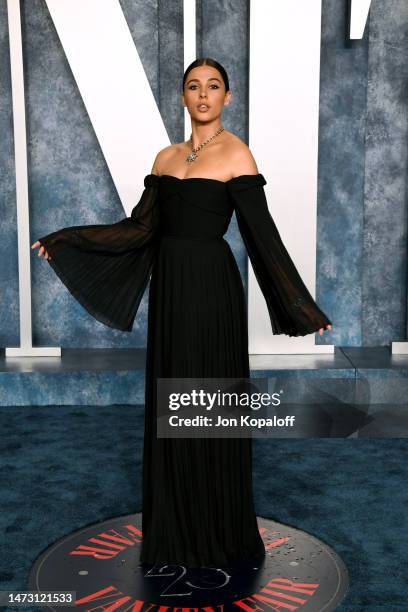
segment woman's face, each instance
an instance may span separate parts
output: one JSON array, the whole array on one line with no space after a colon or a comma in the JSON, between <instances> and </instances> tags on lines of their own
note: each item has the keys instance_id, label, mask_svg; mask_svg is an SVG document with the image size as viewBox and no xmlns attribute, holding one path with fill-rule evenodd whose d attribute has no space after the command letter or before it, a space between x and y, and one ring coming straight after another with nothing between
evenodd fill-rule
<instances>
[{"instance_id":1,"label":"woman's face","mask_svg":"<svg viewBox=\"0 0 408 612\"><path fill-rule=\"evenodd\" d=\"M182 101L187 107L190 114L191 118L199 122L207 122L213 120L221 115L224 105L228 104L230 99L231 93L225 91L225 85L220 73L215 67L204 65L193 69L188 73L183 92ZM206 107L200 108L201 104Z\"/></svg>"}]
</instances>

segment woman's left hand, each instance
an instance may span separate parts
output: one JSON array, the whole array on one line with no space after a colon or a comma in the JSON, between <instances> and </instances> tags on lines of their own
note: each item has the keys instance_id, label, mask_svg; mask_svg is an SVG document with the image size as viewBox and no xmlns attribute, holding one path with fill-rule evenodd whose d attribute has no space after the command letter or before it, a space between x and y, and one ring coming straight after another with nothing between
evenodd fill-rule
<instances>
[{"instance_id":1,"label":"woman's left hand","mask_svg":"<svg viewBox=\"0 0 408 612\"><path fill-rule=\"evenodd\" d=\"M319 335L322 336L325 329L328 331L332 329L332 326L329 324L327 324L325 328L320 328L319 331Z\"/></svg>"}]
</instances>

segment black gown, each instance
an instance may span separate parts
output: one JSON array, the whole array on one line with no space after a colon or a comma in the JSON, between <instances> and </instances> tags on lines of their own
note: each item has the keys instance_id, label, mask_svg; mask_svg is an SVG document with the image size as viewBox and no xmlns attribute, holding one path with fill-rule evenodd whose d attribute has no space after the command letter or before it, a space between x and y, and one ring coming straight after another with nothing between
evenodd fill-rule
<instances>
[{"instance_id":1,"label":"black gown","mask_svg":"<svg viewBox=\"0 0 408 612\"><path fill-rule=\"evenodd\" d=\"M174 176L149 174L145 177L143 194L129 217L110 225L86 225L63 228L39 239L50 255L48 262L76 299L97 319L108 326L130 332L142 296L150 278L146 367L142 526L143 535L140 560L146 563L177 563L191 567L206 566L224 567L236 561L264 554L264 545L260 536L253 502L251 438L156 438L156 377L249 377L247 310L244 289L237 264L227 241L223 238L235 209L238 226L268 308L273 333L299 336L315 332L331 322L316 304L299 275L282 241L268 209L264 188L266 181L262 174L238 176L226 182L205 178L180 179Z\"/></svg>"}]
</instances>

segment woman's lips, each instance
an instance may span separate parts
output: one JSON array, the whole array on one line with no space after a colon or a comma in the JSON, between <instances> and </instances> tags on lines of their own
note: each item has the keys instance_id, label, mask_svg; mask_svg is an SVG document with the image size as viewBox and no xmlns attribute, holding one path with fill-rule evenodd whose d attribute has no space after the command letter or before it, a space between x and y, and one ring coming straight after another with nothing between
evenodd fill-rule
<instances>
[{"instance_id":1,"label":"woman's lips","mask_svg":"<svg viewBox=\"0 0 408 612\"><path fill-rule=\"evenodd\" d=\"M201 112L205 112L210 109L209 108L207 105L200 105L196 108Z\"/></svg>"}]
</instances>

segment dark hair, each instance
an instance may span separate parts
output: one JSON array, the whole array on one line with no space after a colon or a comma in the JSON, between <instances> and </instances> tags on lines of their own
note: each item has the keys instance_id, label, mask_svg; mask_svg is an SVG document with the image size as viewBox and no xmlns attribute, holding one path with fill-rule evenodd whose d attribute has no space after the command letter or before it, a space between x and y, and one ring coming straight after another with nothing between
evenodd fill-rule
<instances>
[{"instance_id":1,"label":"dark hair","mask_svg":"<svg viewBox=\"0 0 408 612\"><path fill-rule=\"evenodd\" d=\"M185 82L190 71L198 66L207 65L211 66L217 69L220 73L224 82L225 88L227 93L229 90L229 81L227 73L223 66L218 62L211 58L203 57L198 58L189 65L185 71L183 78L182 87L182 91L184 91Z\"/></svg>"}]
</instances>

